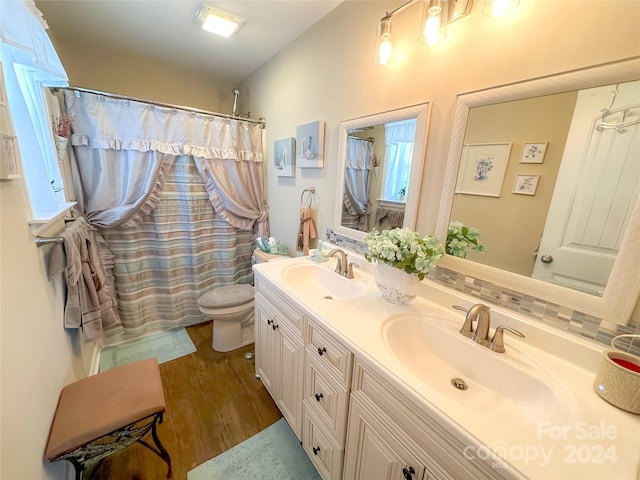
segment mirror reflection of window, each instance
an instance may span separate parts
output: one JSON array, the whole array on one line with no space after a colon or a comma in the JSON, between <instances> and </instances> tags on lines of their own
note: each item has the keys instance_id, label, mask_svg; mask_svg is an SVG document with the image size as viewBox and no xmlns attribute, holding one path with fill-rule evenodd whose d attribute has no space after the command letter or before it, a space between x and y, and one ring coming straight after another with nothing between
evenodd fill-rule
<instances>
[{"instance_id":1,"label":"mirror reflection of window","mask_svg":"<svg viewBox=\"0 0 640 480\"><path fill-rule=\"evenodd\" d=\"M410 119L385 124L385 142L386 150L384 163L385 167L384 183L382 197L385 200L403 202L406 200L407 188L409 181L415 133L416 119Z\"/></svg>"}]
</instances>

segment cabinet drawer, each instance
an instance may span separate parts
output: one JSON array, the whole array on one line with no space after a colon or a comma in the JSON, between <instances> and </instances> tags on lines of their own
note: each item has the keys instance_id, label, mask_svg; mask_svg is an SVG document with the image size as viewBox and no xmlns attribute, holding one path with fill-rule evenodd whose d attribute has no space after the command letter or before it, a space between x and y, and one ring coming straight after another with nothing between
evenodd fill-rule
<instances>
[{"instance_id":1,"label":"cabinet drawer","mask_svg":"<svg viewBox=\"0 0 640 480\"><path fill-rule=\"evenodd\" d=\"M328 374L318 360L307 352L306 357L304 379L304 400L339 444L344 446L349 397L349 390L332 376Z\"/></svg>"},{"instance_id":2,"label":"cabinet drawer","mask_svg":"<svg viewBox=\"0 0 640 480\"><path fill-rule=\"evenodd\" d=\"M319 473L323 480L341 480L344 449L339 446L332 437L322 426L321 422L314 414L310 408L305 403L303 418L303 447Z\"/></svg>"},{"instance_id":3,"label":"cabinet drawer","mask_svg":"<svg viewBox=\"0 0 640 480\"><path fill-rule=\"evenodd\" d=\"M307 355L318 360L319 364L323 365L330 374L335 375L345 387L349 387L351 382L351 370L353 359L352 353L329 334L312 321L307 322Z\"/></svg>"}]
</instances>

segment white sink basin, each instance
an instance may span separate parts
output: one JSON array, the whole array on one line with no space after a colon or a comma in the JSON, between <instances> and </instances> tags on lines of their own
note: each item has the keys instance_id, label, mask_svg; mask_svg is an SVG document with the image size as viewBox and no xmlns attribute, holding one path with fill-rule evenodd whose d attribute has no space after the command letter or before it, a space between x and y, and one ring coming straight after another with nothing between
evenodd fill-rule
<instances>
[{"instance_id":1,"label":"white sink basin","mask_svg":"<svg viewBox=\"0 0 640 480\"><path fill-rule=\"evenodd\" d=\"M511 348L511 355L497 353L462 336L449 320L431 316L412 315L391 316L383 323L382 334L385 344L392 354L419 379L460 404L461 408L469 408L481 416L507 421L513 418L533 424L542 420L557 421L565 416L570 406L566 392L556 379L530 356L512 348L505 334L507 352ZM458 389L452 385L452 378L460 378L467 384L467 390Z\"/></svg>"},{"instance_id":2,"label":"white sink basin","mask_svg":"<svg viewBox=\"0 0 640 480\"><path fill-rule=\"evenodd\" d=\"M367 284L365 280L357 275L355 279L347 279L334 272L333 267L328 264L313 264L298 264L287 266L282 272L282 278L289 288L296 290L304 295L323 298L340 299L351 299L365 295L368 290Z\"/></svg>"}]
</instances>

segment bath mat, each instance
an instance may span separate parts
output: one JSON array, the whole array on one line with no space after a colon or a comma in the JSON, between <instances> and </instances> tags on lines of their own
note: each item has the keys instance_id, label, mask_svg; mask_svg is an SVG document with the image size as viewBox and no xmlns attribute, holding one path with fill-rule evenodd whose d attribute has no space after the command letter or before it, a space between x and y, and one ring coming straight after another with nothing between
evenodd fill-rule
<instances>
[{"instance_id":1,"label":"bath mat","mask_svg":"<svg viewBox=\"0 0 640 480\"><path fill-rule=\"evenodd\" d=\"M188 334L184 328L158 332L141 338L125 342L121 344L105 347L100 352L100 373L114 367L125 365L133 362L154 357L158 359L158 363L163 363L197 351Z\"/></svg>"},{"instance_id":2,"label":"bath mat","mask_svg":"<svg viewBox=\"0 0 640 480\"><path fill-rule=\"evenodd\" d=\"M281 418L277 422L241 443L188 472L186 480L218 480L241 479L264 480L320 480L321 478L285 419Z\"/></svg>"}]
</instances>

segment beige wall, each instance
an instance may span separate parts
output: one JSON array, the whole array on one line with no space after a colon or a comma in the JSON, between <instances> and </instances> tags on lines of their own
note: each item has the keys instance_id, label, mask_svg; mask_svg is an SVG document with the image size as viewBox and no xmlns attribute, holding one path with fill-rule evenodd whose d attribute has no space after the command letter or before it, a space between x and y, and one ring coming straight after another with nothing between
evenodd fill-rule
<instances>
[{"instance_id":1,"label":"beige wall","mask_svg":"<svg viewBox=\"0 0 640 480\"><path fill-rule=\"evenodd\" d=\"M210 111L230 114L233 109L233 85L199 73L179 70L172 67L135 58L119 55L63 40L54 38L54 43L68 76L70 85L176 105L192 107ZM242 111L243 98L240 97L238 113Z\"/></svg>"},{"instance_id":2,"label":"beige wall","mask_svg":"<svg viewBox=\"0 0 640 480\"><path fill-rule=\"evenodd\" d=\"M617 60L640 54L640 18L637 1L594 1L590 2L568 1L520 2L520 7L514 16L503 20L492 19L483 15L478 7L471 15L451 25L445 41L432 48L416 41L420 10L418 6L410 7L395 17L399 61L385 68L374 63L375 30L381 15L397 6L397 2L347 1L246 80L240 89L247 94L252 112L267 119L267 153L276 139L293 136L297 125L320 119L327 122L324 169L297 169L295 178L275 178L271 162L267 163L271 234L294 248L298 224L298 208L301 190L313 185L320 205L316 213L316 224L323 237L326 228L334 225L333 210L336 188L339 121L428 101L433 104L424 175L419 207L417 229L424 234L434 231L457 94L549 74Z\"/></svg>"},{"instance_id":3,"label":"beige wall","mask_svg":"<svg viewBox=\"0 0 640 480\"><path fill-rule=\"evenodd\" d=\"M474 108L470 111L464 140L464 144L511 142L511 150L499 198L456 193L450 218L479 229L481 238L487 249L483 254L469 252L468 259L531 277L535 262L534 251L539 244L543 230L577 96L577 92L559 94ZM548 142L543 164L526 164L520 163L524 143L541 143ZM535 196L512 194L516 175L540 175Z\"/></svg>"}]
</instances>

